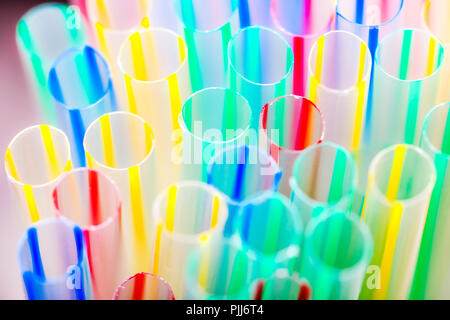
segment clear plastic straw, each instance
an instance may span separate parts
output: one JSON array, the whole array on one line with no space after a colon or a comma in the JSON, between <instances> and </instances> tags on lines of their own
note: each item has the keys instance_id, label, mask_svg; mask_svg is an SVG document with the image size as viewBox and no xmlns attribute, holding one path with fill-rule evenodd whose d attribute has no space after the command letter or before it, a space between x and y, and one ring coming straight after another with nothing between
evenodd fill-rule
<instances>
[{"instance_id":1,"label":"clear plastic straw","mask_svg":"<svg viewBox=\"0 0 450 320\"><path fill-rule=\"evenodd\" d=\"M47 123L56 126L58 125L55 106L51 95L48 88L48 75L50 69L59 55L71 47L83 45L86 39L85 23L83 19L75 19L74 14L77 14L68 5L52 3L50 4L43 4L30 9L19 21L17 25L16 36L16 41L25 71L30 85L33 89L36 99L40 105L42 113L42 119Z\"/></svg>"},{"instance_id":2,"label":"clear plastic straw","mask_svg":"<svg viewBox=\"0 0 450 320\"><path fill-rule=\"evenodd\" d=\"M228 218L224 232L224 236L231 236L236 230L236 223L241 207L245 206L250 200L258 199L262 193L269 192L276 192L282 173L280 169L273 158L265 152L255 146L243 145L241 146L231 146L216 154L208 167L207 183L215 187L224 194L228 204L229 212Z\"/></svg>"},{"instance_id":3,"label":"clear plastic straw","mask_svg":"<svg viewBox=\"0 0 450 320\"><path fill-rule=\"evenodd\" d=\"M113 297L113 300L176 300L170 286L165 280L160 277L147 273L138 273L122 283L116 290Z\"/></svg>"},{"instance_id":4,"label":"clear plastic straw","mask_svg":"<svg viewBox=\"0 0 450 320\"><path fill-rule=\"evenodd\" d=\"M230 87L243 95L249 101L253 116L251 128L255 130L258 128L258 116L263 106L274 98L282 96L291 93L294 58L292 50L280 34L270 29L255 26L242 29L234 35L229 44L228 49L228 58L230 65Z\"/></svg>"},{"instance_id":5,"label":"clear plastic straw","mask_svg":"<svg viewBox=\"0 0 450 320\"><path fill-rule=\"evenodd\" d=\"M194 249L202 247L213 239L221 237L228 214L228 209L224 197L214 188L204 183L186 181L172 185L158 196L155 202L152 218L153 234L153 274L163 277L170 284L177 299L184 299L185 291L185 268L189 255Z\"/></svg>"},{"instance_id":6,"label":"clear plastic straw","mask_svg":"<svg viewBox=\"0 0 450 320\"><path fill-rule=\"evenodd\" d=\"M71 170L72 166L69 142L65 134L60 130L47 125L28 127L16 135L7 148L5 158L5 169L13 198L13 202L16 206L14 212L19 215L19 219L26 228L32 223L44 218L54 217L54 210L51 198L52 192L58 178L66 171Z\"/></svg>"},{"instance_id":7,"label":"clear plastic straw","mask_svg":"<svg viewBox=\"0 0 450 320\"><path fill-rule=\"evenodd\" d=\"M43 220L32 225L22 237L18 246L18 260L28 300L85 300L91 298L91 287L89 275L89 267L84 246L82 230L78 226L62 219L53 218Z\"/></svg>"},{"instance_id":8,"label":"clear plastic straw","mask_svg":"<svg viewBox=\"0 0 450 320\"><path fill-rule=\"evenodd\" d=\"M54 101L59 118L59 123L68 136L71 143L74 163L76 167L83 167L86 165L85 154L83 147L83 140L85 131L89 124L102 115L116 110L117 105L113 86L108 64L100 54L94 49L88 46L84 46L70 49L62 54L56 61L49 73L49 89Z\"/></svg>"},{"instance_id":9,"label":"clear plastic straw","mask_svg":"<svg viewBox=\"0 0 450 320\"><path fill-rule=\"evenodd\" d=\"M373 236L374 242L374 255L370 265L373 266L372 272L367 274L366 285L362 289L360 299L408 299L413 278L431 195L436 179L436 172L433 162L427 154L417 147L410 145L395 145L382 151L375 157L370 166L368 183L362 215L362 219L368 226Z\"/></svg>"},{"instance_id":10,"label":"clear plastic straw","mask_svg":"<svg viewBox=\"0 0 450 320\"><path fill-rule=\"evenodd\" d=\"M311 219L319 216L325 212L338 209L344 211L351 210L352 201L357 185L357 176L355 163L352 156L343 148L332 143L326 142L306 148L302 154L298 157L294 165L293 174L289 181L292 190L291 199L292 203L296 206L302 217L302 221L307 225Z\"/></svg>"},{"instance_id":11,"label":"clear plastic straw","mask_svg":"<svg viewBox=\"0 0 450 320\"><path fill-rule=\"evenodd\" d=\"M122 200L116 184L108 177L100 172L84 168L71 171L61 177L53 192L53 199L57 216L72 221L81 227L85 243L87 255L90 267L90 274L94 299L110 299L119 282L118 275L120 264L120 237Z\"/></svg>"},{"instance_id":12,"label":"clear plastic straw","mask_svg":"<svg viewBox=\"0 0 450 320\"><path fill-rule=\"evenodd\" d=\"M270 4L271 0L239 0L239 13L240 27L243 28L250 26L264 26L269 28L273 28L273 21L270 12Z\"/></svg>"},{"instance_id":13,"label":"clear plastic straw","mask_svg":"<svg viewBox=\"0 0 450 320\"><path fill-rule=\"evenodd\" d=\"M306 96L306 90L308 78L308 58L312 47L317 39L323 34L332 29L335 19L335 11L336 5L334 0L324 0L320 1L310 0L271 0L271 14L276 30L285 36L293 50L295 61L293 75L293 94L300 96Z\"/></svg>"}]
</instances>

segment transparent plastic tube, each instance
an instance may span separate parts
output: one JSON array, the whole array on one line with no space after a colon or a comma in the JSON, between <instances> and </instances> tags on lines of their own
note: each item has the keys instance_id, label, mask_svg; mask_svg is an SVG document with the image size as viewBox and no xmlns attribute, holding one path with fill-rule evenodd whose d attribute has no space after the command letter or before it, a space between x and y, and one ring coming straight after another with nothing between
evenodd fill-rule
<instances>
[{"instance_id":1,"label":"transparent plastic tube","mask_svg":"<svg viewBox=\"0 0 450 320\"><path fill-rule=\"evenodd\" d=\"M158 144L157 162L162 174L157 178L165 187L178 180L179 168L175 163L179 156L182 134L178 120L183 104L191 94L191 88L187 58L187 48L181 37L171 31L163 29L150 29L134 33L123 43L119 56L119 65L122 75L122 84L123 92L126 92L126 101L124 105L127 111L139 115L147 121L154 131Z\"/></svg>"},{"instance_id":2,"label":"transparent plastic tube","mask_svg":"<svg viewBox=\"0 0 450 320\"><path fill-rule=\"evenodd\" d=\"M147 273L138 273L122 283L116 290L113 296L113 300L176 300L170 286L165 280L160 277Z\"/></svg>"},{"instance_id":3,"label":"transparent plastic tube","mask_svg":"<svg viewBox=\"0 0 450 320\"><path fill-rule=\"evenodd\" d=\"M311 145L321 143L325 133L325 124L322 113L312 102L305 98L293 95L289 95L275 99L264 106L260 116L260 145L261 149L266 150L277 162L283 172L280 184L279 191L286 196L290 196L291 191L289 185L289 179L292 175L293 166L295 161L302 151Z\"/></svg>"},{"instance_id":4,"label":"transparent plastic tube","mask_svg":"<svg viewBox=\"0 0 450 320\"><path fill-rule=\"evenodd\" d=\"M193 92L210 87L223 87L227 85L228 75L228 57L227 52L228 44L232 36L239 28L238 0L217 0L213 1L197 0L188 1L180 0L174 0L175 10L179 27L178 28L178 34L183 35L189 52L188 57L189 67Z\"/></svg>"},{"instance_id":5,"label":"transparent plastic tube","mask_svg":"<svg viewBox=\"0 0 450 320\"><path fill-rule=\"evenodd\" d=\"M271 15L276 30L283 34L293 49L294 57L295 61L293 75L293 94L300 96L306 96L306 90L308 78L308 58L312 47L317 39L323 34L332 29L335 19L335 9L336 5L334 0L315 1L313 0L272 0L270 5L271 7Z\"/></svg>"},{"instance_id":6,"label":"transparent plastic tube","mask_svg":"<svg viewBox=\"0 0 450 320\"><path fill-rule=\"evenodd\" d=\"M333 210L351 211L351 207L354 194L357 187L357 175L355 163L352 156L343 148L332 143L326 142L309 147L298 157L294 165L293 174L289 182L292 190L291 199L292 203L296 206L302 217L302 221L306 224L313 218L315 218L328 211Z\"/></svg>"},{"instance_id":7,"label":"transparent plastic tube","mask_svg":"<svg viewBox=\"0 0 450 320\"><path fill-rule=\"evenodd\" d=\"M215 188L200 182L181 182L171 186L160 194L155 201L151 224L154 226L153 238L153 274L158 275L167 280L170 284L177 299L184 299L185 291L185 268L189 255L194 249L202 247L213 239L221 237L228 214L228 209L224 198Z\"/></svg>"},{"instance_id":8,"label":"transparent plastic tube","mask_svg":"<svg viewBox=\"0 0 450 320\"><path fill-rule=\"evenodd\" d=\"M254 260L235 242L228 239L211 241L207 246L200 247L190 255L186 270L186 299L201 300L249 300L250 298L248 287L254 277L253 269L254 265Z\"/></svg>"},{"instance_id":9,"label":"transparent plastic tube","mask_svg":"<svg viewBox=\"0 0 450 320\"><path fill-rule=\"evenodd\" d=\"M118 275L120 264L120 244L121 210L122 200L116 184L108 177L100 172L84 168L71 171L61 177L53 192L53 199L56 210L56 215L72 221L81 227L90 268L90 273L93 295L94 299L110 299L119 282Z\"/></svg>"},{"instance_id":10,"label":"transparent plastic tube","mask_svg":"<svg viewBox=\"0 0 450 320\"><path fill-rule=\"evenodd\" d=\"M248 102L244 97L232 90L221 88L209 88L197 92L190 96L184 105L179 116L179 120L180 126L183 132L181 167L181 178L184 180L200 180L206 183L207 177L207 167L213 157L225 147L241 145L245 144L250 138L250 134L249 130L252 117L252 113ZM256 136L253 140L257 140Z\"/></svg>"},{"instance_id":11,"label":"transparent plastic tube","mask_svg":"<svg viewBox=\"0 0 450 320\"><path fill-rule=\"evenodd\" d=\"M223 193L228 204L229 212L227 221L224 232L224 236L230 236L235 232L237 219L240 209L244 206L251 200L260 198L262 193L277 191L282 172L272 157L257 147L246 145L240 146L231 146L216 154L209 165L207 171L207 183L214 186Z\"/></svg>"},{"instance_id":12,"label":"transparent plastic tube","mask_svg":"<svg viewBox=\"0 0 450 320\"><path fill-rule=\"evenodd\" d=\"M428 207L436 179L436 172L433 162L427 154L417 147L410 145L395 145L382 151L375 157L370 166L368 183L362 215L362 219L368 226L373 236L374 242L374 255L370 264L373 268L373 272L367 275L368 279L362 289L360 299L408 299L413 278Z\"/></svg>"},{"instance_id":13,"label":"transparent plastic tube","mask_svg":"<svg viewBox=\"0 0 450 320\"><path fill-rule=\"evenodd\" d=\"M270 12L270 4L271 0L239 0L239 13L240 27L243 28L250 26L264 26L269 28L273 28L273 23L272 18Z\"/></svg>"},{"instance_id":14,"label":"transparent plastic tube","mask_svg":"<svg viewBox=\"0 0 450 320\"><path fill-rule=\"evenodd\" d=\"M54 211L51 199L51 195L58 178L66 171L71 170L72 166L69 142L65 134L60 130L47 125L41 125L27 128L17 134L8 146L5 157L5 169L13 198L13 203L17 206L13 212L19 215L19 219L26 228L32 223L44 218L54 217Z\"/></svg>"},{"instance_id":15,"label":"transparent plastic tube","mask_svg":"<svg viewBox=\"0 0 450 320\"><path fill-rule=\"evenodd\" d=\"M53 218L43 220L32 225L22 237L18 246L18 259L28 300L85 300L91 298L91 287L89 275L89 265L84 248L82 231L78 226L62 219Z\"/></svg>"},{"instance_id":16,"label":"transparent plastic tube","mask_svg":"<svg viewBox=\"0 0 450 320\"><path fill-rule=\"evenodd\" d=\"M89 124L102 115L116 110L117 106L114 90L108 64L100 54L94 49L88 46L84 46L70 49L62 54L56 61L49 73L49 89L54 101L58 115L60 125L64 130L68 136L71 143L74 165L83 167L86 165L85 154L83 147L83 140L85 131Z\"/></svg>"},{"instance_id":17,"label":"transparent plastic tube","mask_svg":"<svg viewBox=\"0 0 450 320\"><path fill-rule=\"evenodd\" d=\"M41 108L42 118L47 123L57 126L58 122L56 115L55 105L48 89L48 77L49 71L58 56L71 47L83 45L86 39L85 23L83 19L77 19L75 11L67 5L52 3L37 6L28 11L18 22L16 32L16 41L25 71L27 75L29 83Z\"/></svg>"},{"instance_id":18,"label":"transparent plastic tube","mask_svg":"<svg viewBox=\"0 0 450 320\"><path fill-rule=\"evenodd\" d=\"M150 258L149 237L147 227L150 223L146 218L151 211L152 203L157 193L157 185L156 170L154 155L155 142L152 130L149 124L136 115L124 112L115 112L101 116L91 124L86 131L84 143L88 167L100 171L110 177L117 185L120 191L123 202L121 223L122 241L123 245L125 265L120 280L131 274L150 271Z\"/></svg>"},{"instance_id":19,"label":"transparent plastic tube","mask_svg":"<svg viewBox=\"0 0 450 320\"><path fill-rule=\"evenodd\" d=\"M369 230L365 224L360 221L358 217L352 214L339 211L331 211L308 224L305 236L301 273L312 286L312 300L357 300L360 293L366 271L373 254L373 240Z\"/></svg>"},{"instance_id":20,"label":"transparent plastic tube","mask_svg":"<svg viewBox=\"0 0 450 320\"><path fill-rule=\"evenodd\" d=\"M299 265L300 247L303 237L303 224L300 218L300 214L294 206L292 206L288 199L280 194L274 193L256 201L252 201L242 208L238 221L237 233L241 241L245 251L256 258L255 267L255 274L262 279L272 276L275 271L280 268L286 268L293 272L298 270Z\"/></svg>"},{"instance_id":21,"label":"transparent plastic tube","mask_svg":"<svg viewBox=\"0 0 450 320\"><path fill-rule=\"evenodd\" d=\"M450 103L446 103L435 107L427 116L424 123L420 146L434 161L437 173L437 177L436 184L431 197L424 229L410 299L450 299L450 292L449 288L450 280L450 255L448 251L450 220L449 221L450 201L448 196L450 185L450 178L448 171L450 164L450 118L449 114L450 107Z\"/></svg>"},{"instance_id":22,"label":"transparent plastic tube","mask_svg":"<svg viewBox=\"0 0 450 320\"><path fill-rule=\"evenodd\" d=\"M234 35L229 44L228 49L228 60L230 64L230 87L243 95L249 101L253 116L251 128L255 130L258 128L258 120L257 115L259 115L263 106L273 99L290 93L292 85L292 77L294 58L292 50L280 34L270 29L255 26L242 29Z\"/></svg>"}]
</instances>

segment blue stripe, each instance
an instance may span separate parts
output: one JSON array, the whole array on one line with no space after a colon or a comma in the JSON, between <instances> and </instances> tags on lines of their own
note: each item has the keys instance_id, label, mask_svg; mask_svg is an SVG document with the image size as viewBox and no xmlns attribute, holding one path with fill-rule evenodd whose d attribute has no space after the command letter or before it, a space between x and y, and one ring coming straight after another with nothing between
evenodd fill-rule
<instances>
[{"instance_id":1,"label":"blue stripe","mask_svg":"<svg viewBox=\"0 0 450 320\"><path fill-rule=\"evenodd\" d=\"M248 0L239 0L239 13L240 23L240 27L243 28L247 27L251 25L249 9L248 4Z\"/></svg>"},{"instance_id":2,"label":"blue stripe","mask_svg":"<svg viewBox=\"0 0 450 320\"><path fill-rule=\"evenodd\" d=\"M356 5L355 21L357 24L361 24L363 23L364 7L364 1L366 0L357 0Z\"/></svg>"},{"instance_id":3,"label":"blue stripe","mask_svg":"<svg viewBox=\"0 0 450 320\"><path fill-rule=\"evenodd\" d=\"M39 298L36 293L35 290L33 277L33 273L29 271L25 271L27 272L24 272L22 276L23 276L24 283L28 298L28 300L38 300Z\"/></svg>"},{"instance_id":4,"label":"blue stripe","mask_svg":"<svg viewBox=\"0 0 450 320\"><path fill-rule=\"evenodd\" d=\"M75 293L77 301L78 300L86 300L86 298L83 278L84 280L84 269L83 267L84 255L83 236L80 227L76 226L75 226L73 231L76 245L77 253L77 257L78 261L77 266L79 267L80 271L80 287L79 289L75 288Z\"/></svg>"},{"instance_id":5,"label":"blue stripe","mask_svg":"<svg viewBox=\"0 0 450 320\"><path fill-rule=\"evenodd\" d=\"M49 74L49 86L50 90L57 101L61 103L65 103L62 91L60 84L55 68L52 68Z\"/></svg>"},{"instance_id":6,"label":"blue stripe","mask_svg":"<svg viewBox=\"0 0 450 320\"><path fill-rule=\"evenodd\" d=\"M247 146L243 146L240 150L244 149L244 153L241 152L240 157L238 161L238 165L236 177L235 186L233 195L233 199L239 201L241 200L241 196L243 180L245 173L245 171L246 165L248 161L249 151ZM242 161L242 158L244 158L244 161Z\"/></svg>"},{"instance_id":7,"label":"blue stripe","mask_svg":"<svg viewBox=\"0 0 450 320\"><path fill-rule=\"evenodd\" d=\"M90 94L89 100L91 104L97 101L96 97L102 96L104 91L103 86L102 79L96 58L94 49L88 46L84 47L84 55L86 59L87 71L91 79L84 79L89 82L91 86L91 90L87 90Z\"/></svg>"},{"instance_id":8,"label":"blue stripe","mask_svg":"<svg viewBox=\"0 0 450 320\"><path fill-rule=\"evenodd\" d=\"M69 116L73 132L73 136L76 150L78 157L80 167L86 167L85 152L83 146L83 141L85 133L85 129L82 117L79 109L69 109Z\"/></svg>"},{"instance_id":9,"label":"blue stripe","mask_svg":"<svg viewBox=\"0 0 450 320\"><path fill-rule=\"evenodd\" d=\"M29 227L27 234L27 238L30 250L32 261L34 274L42 281L45 281L45 275L43 266L41 258L37 232L36 228L32 227L30 229Z\"/></svg>"},{"instance_id":10,"label":"blue stripe","mask_svg":"<svg viewBox=\"0 0 450 320\"><path fill-rule=\"evenodd\" d=\"M371 72L369 88L367 105L366 114L365 124L366 128L366 133L369 134L368 139L370 139L370 133L371 121L373 101L373 91L375 63L375 56L379 38L379 31L378 27L374 27L369 30L369 37L368 41L369 51L371 52L372 60Z\"/></svg>"}]
</instances>

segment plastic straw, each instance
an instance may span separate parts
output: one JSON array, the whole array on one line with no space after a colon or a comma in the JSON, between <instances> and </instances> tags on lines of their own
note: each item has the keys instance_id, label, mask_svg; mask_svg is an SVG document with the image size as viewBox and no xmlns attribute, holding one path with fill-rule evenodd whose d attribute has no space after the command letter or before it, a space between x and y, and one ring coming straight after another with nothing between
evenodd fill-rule
<instances>
[{"instance_id":1,"label":"plastic straw","mask_svg":"<svg viewBox=\"0 0 450 320\"><path fill-rule=\"evenodd\" d=\"M195 0L189 1L179 0L175 0L175 10L178 22L178 34L183 35L189 51L188 59L193 92L206 88L218 86L223 87L227 85L228 69L228 57L227 52L228 44L232 36L239 28L238 0L217 0L213 1Z\"/></svg>"},{"instance_id":2,"label":"plastic straw","mask_svg":"<svg viewBox=\"0 0 450 320\"><path fill-rule=\"evenodd\" d=\"M270 12L270 4L271 0L239 0L239 13L240 27L243 28L250 26L264 26L269 28L273 28L273 23Z\"/></svg>"},{"instance_id":3,"label":"plastic straw","mask_svg":"<svg viewBox=\"0 0 450 320\"><path fill-rule=\"evenodd\" d=\"M293 49L294 57L295 61L293 75L293 94L301 96L306 96L306 90L308 78L308 58L312 47L316 40L323 34L330 30L334 24L336 4L334 0L324 0L320 1L308 0L271 0L271 14L276 30L283 34Z\"/></svg>"},{"instance_id":4,"label":"plastic straw","mask_svg":"<svg viewBox=\"0 0 450 320\"><path fill-rule=\"evenodd\" d=\"M150 259L149 236L146 229L148 222L146 218L151 211L151 207L158 190L157 186L156 169L154 155L154 137L150 125L138 116L124 112L114 112L103 116L93 122L86 131L84 143L88 167L103 172L116 183L122 196L123 204L122 218L123 246L125 250L124 257L127 264L123 273L130 274L150 271ZM127 277L122 274L121 279Z\"/></svg>"},{"instance_id":5,"label":"plastic straw","mask_svg":"<svg viewBox=\"0 0 450 320\"><path fill-rule=\"evenodd\" d=\"M119 255L120 249L121 209L122 202L119 191L115 183L105 175L97 171L84 168L71 171L61 177L53 192L53 199L57 215L72 221L81 227L85 243L89 264L93 295L94 299L110 299L118 283L118 273L120 265Z\"/></svg>"},{"instance_id":6,"label":"plastic straw","mask_svg":"<svg viewBox=\"0 0 450 320\"><path fill-rule=\"evenodd\" d=\"M409 145L395 145L380 152L372 161L369 172L369 179L362 216L362 220L368 225L374 239L374 255L370 265L375 267L373 272L369 274L361 293L361 299L407 299L410 292L429 202L436 178L436 172L433 162L427 154L417 147Z\"/></svg>"},{"instance_id":7,"label":"plastic straw","mask_svg":"<svg viewBox=\"0 0 450 320\"><path fill-rule=\"evenodd\" d=\"M186 270L186 299L203 300L250 300L250 295L248 287L254 276L253 272L254 260L233 241L229 240L216 240L211 242L206 246L200 247L190 255Z\"/></svg>"},{"instance_id":8,"label":"plastic straw","mask_svg":"<svg viewBox=\"0 0 450 320\"><path fill-rule=\"evenodd\" d=\"M23 130L13 138L6 151L5 160L5 169L9 184L11 188L13 198L13 202L17 207L15 212L21 216L19 218L27 228L32 223L44 218L54 217L54 211L51 196L52 192L57 180L64 171L68 171L72 168L69 142L65 134L60 130L47 125L42 125L38 126L33 126Z\"/></svg>"},{"instance_id":9,"label":"plastic straw","mask_svg":"<svg viewBox=\"0 0 450 320\"><path fill-rule=\"evenodd\" d=\"M127 100L125 104L127 111L138 115L147 120L155 133L159 148L157 156L157 163L164 175L157 178L165 187L177 181L178 175L178 168L175 164L181 148L182 131L179 126L178 117L184 103L191 93L191 88L187 58L187 48L181 37L171 31L163 29L147 29L149 30L134 33L124 42L119 55L119 66L122 73L122 83Z\"/></svg>"},{"instance_id":10,"label":"plastic straw","mask_svg":"<svg viewBox=\"0 0 450 320\"><path fill-rule=\"evenodd\" d=\"M215 187L223 193L227 202L229 210L228 218L224 232L224 236L230 236L235 232L236 226L236 220L239 214L240 209L247 204L251 200L260 198L262 193L273 191L277 191L282 172L272 157L257 147L246 145L241 146L231 146L216 154L208 167L207 183Z\"/></svg>"},{"instance_id":11,"label":"plastic straw","mask_svg":"<svg viewBox=\"0 0 450 320\"><path fill-rule=\"evenodd\" d=\"M291 199L292 203L296 206L302 216L302 220L306 225L313 218L315 218L328 211L338 209L344 211L351 210L352 201L357 185L357 178L356 167L353 158L344 148L329 142L325 142L308 148L298 157L294 165L293 174L289 181L292 190Z\"/></svg>"},{"instance_id":12,"label":"plastic straw","mask_svg":"<svg viewBox=\"0 0 450 320\"><path fill-rule=\"evenodd\" d=\"M256 257L255 268L255 274L261 278L268 278L279 268L286 268L292 271L298 271L299 263L300 247L303 236L303 225L298 211L284 196L275 193L257 201L253 201L242 208L238 222L237 232L243 244L244 249L252 255Z\"/></svg>"},{"instance_id":13,"label":"plastic straw","mask_svg":"<svg viewBox=\"0 0 450 320\"><path fill-rule=\"evenodd\" d=\"M138 273L122 283L116 290L113 297L113 300L175 300L171 287L165 280L160 277L147 273Z\"/></svg>"},{"instance_id":14,"label":"plastic straw","mask_svg":"<svg viewBox=\"0 0 450 320\"><path fill-rule=\"evenodd\" d=\"M289 179L292 175L293 166L296 159L304 149L311 145L321 143L323 139L325 131L325 125L321 111L309 100L298 96L290 95L275 99L263 107L260 117L260 143L261 149L266 150L278 163L283 172L280 184L280 192L287 196L290 195Z\"/></svg>"},{"instance_id":15,"label":"plastic straw","mask_svg":"<svg viewBox=\"0 0 450 320\"><path fill-rule=\"evenodd\" d=\"M78 226L62 219L53 218L34 223L21 238L18 248L18 259L28 300L83 300L90 299L91 293L91 288L89 274L89 268L84 247L82 231Z\"/></svg>"},{"instance_id":16,"label":"plastic straw","mask_svg":"<svg viewBox=\"0 0 450 320\"><path fill-rule=\"evenodd\" d=\"M51 4L43 4L35 7L28 11L19 21L17 25L16 36L16 42L22 59L22 63L28 76L28 80L41 107L43 120L52 125L58 125L54 103L52 98L48 89L48 77L49 71L58 56L71 47L76 46L83 45L86 39L84 19L74 19L74 10L66 4Z\"/></svg>"},{"instance_id":17,"label":"plastic straw","mask_svg":"<svg viewBox=\"0 0 450 320\"><path fill-rule=\"evenodd\" d=\"M450 208L450 203L448 195L450 184L450 177L447 173L450 165L450 123L449 118L450 103L446 103L435 107L427 116L424 123L420 146L425 152L431 156L434 161L437 173L437 178L435 187L432 194L422 238L411 295L410 299L450 299L450 294L449 286L450 282L450 255L448 251L450 223L448 216Z\"/></svg>"},{"instance_id":18,"label":"plastic straw","mask_svg":"<svg viewBox=\"0 0 450 320\"><path fill-rule=\"evenodd\" d=\"M258 120L257 115L259 115L263 106L274 98L282 96L291 92L293 64L294 58L292 50L282 36L274 31L263 27L248 27L241 30L233 36L228 47L228 54L230 66L230 87L243 95L249 102L254 116L252 120L252 129L258 129Z\"/></svg>"},{"instance_id":19,"label":"plastic straw","mask_svg":"<svg viewBox=\"0 0 450 320\"><path fill-rule=\"evenodd\" d=\"M170 284L177 299L183 299L185 292L184 284L185 280L184 270L190 253L195 249L203 246L216 237L221 237L228 214L228 209L225 201L220 193L212 187L200 182L181 182L171 186L159 195L155 201L152 218L152 223L154 227L153 238L153 273L166 279Z\"/></svg>"},{"instance_id":20,"label":"plastic straw","mask_svg":"<svg viewBox=\"0 0 450 320\"><path fill-rule=\"evenodd\" d=\"M312 221L308 226L305 235L301 274L308 280L312 287L312 300L354 300L358 299L366 271L373 254L373 241L369 230L366 225L361 222L358 217L351 214L338 211L332 211Z\"/></svg>"},{"instance_id":21,"label":"plastic straw","mask_svg":"<svg viewBox=\"0 0 450 320\"><path fill-rule=\"evenodd\" d=\"M209 88L197 92L191 95L184 105L179 117L180 126L183 132L183 145L181 163L181 177L185 180L200 180L206 183L207 175L207 167L213 157L224 148L228 146L239 145L243 145L250 139L249 130L252 117L252 113L248 102L244 97L232 90L221 88ZM257 140L256 136L253 140Z\"/></svg>"},{"instance_id":22,"label":"plastic straw","mask_svg":"<svg viewBox=\"0 0 450 320\"><path fill-rule=\"evenodd\" d=\"M75 166L86 166L85 153L83 147L83 141L85 130L89 124L103 114L115 111L117 105L110 72L107 63L101 55L94 49L88 46L84 46L70 49L61 55L50 70L49 77L49 89L54 100L59 117L59 123L68 136L72 147L72 152Z\"/></svg>"}]
</instances>

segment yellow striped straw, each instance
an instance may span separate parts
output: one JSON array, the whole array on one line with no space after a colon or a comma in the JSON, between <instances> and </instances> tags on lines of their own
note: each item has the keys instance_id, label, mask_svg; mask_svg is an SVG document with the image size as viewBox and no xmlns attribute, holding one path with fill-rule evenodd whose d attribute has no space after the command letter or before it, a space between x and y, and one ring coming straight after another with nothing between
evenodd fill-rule
<instances>
[{"instance_id":1,"label":"yellow striped straw","mask_svg":"<svg viewBox=\"0 0 450 320\"><path fill-rule=\"evenodd\" d=\"M311 75L309 93L309 100L313 102L314 103L316 103L317 97L317 87L321 80L322 69L323 67L324 46L325 40L325 36L321 36L317 41L317 53L316 60L315 73Z\"/></svg>"},{"instance_id":2,"label":"yellow striped straw","mask_svg":"<svg viewBox=\"0 0 450 320\"><path fill-rule=\"evenodd\" d=\"M366 85L365 81L362 81L363 79L365 68L366 52L367 48L365 44L361 41L360 52L359 68L357 86L358 92L357 105L355 117L355 121L353 133L352 146L352 152L358 149L360 145L361 138L362 132L362 125L365 99Z\"/></svg>"},{"instance_id":3,"label":"yellow striped straw","mask_svg":"<svg viewBox=\"0 0 450 320\"><path fill-rule=\"evenodd\" d=\"M114 153L113 142L112 132L110 118L108 114L106 114L99 119L100 121L101 132L103 143L104 155L106 167L107 166L112 168L116 166L115 165Z\"/></svg>"},{"instance_id":4,"label":"yellow striped straw","mask_svg":"<svg viewBox=\"0 0 450 320\"><path fill-rule=\"evenodd\" d=\"M163 223L159 223L156 228L155 243L154 249L153 264L153 274L158 275L159 261L160 251L161 239L161 235L163 227Z\"/></svg>"},{"instance_id":5,"label":"yellow striped straw","mask_svg":"<svg viewBox=\"0 0 450 320\"><path fill-rule=\"evenodd\" d=\"M32 186L28 185L24 185L23 187L26 200L30 214L32 224L33 223L39 221L40 218L35 199L33 193Z\"/></svg>"},{"instance_id":6,"label":"yellow striped straw","mask_svg":"<svg viewBox=\"0 0 450 320\"><path fill-rule=\"evenodd\" d=\"M50 127L47 125L41 125L40 128L43 141L44 145L47 155L48 159L48 163L52 178L53 179L55 179L61 172L60 167L59 160L56 154L54 145L50 130Z\"/></svg>"},{"instance_id":7,"label":"yellow striped straw","mask_svg":"<svg viewBox=\"0 0 450 320\"><path fill-rule=\"evenodd\" d=\"M147 75L145 63L144 53L142 45L142 40L139 32L134 32L129 38L131 45L131 51L135 74L137 80L143 81L147 81Z\"/></svg>"},{"instance_id":8,"label":"yellow striped straw","mask_svg":"<svg viewBox=\"0 0 450 320\"><path fill-rule=\"evenodd\" d=\"M168 195L168 199L166 217L166 227L169 232L173 232L174 228L175 208L176 204L177 190L177 186L174 185L169 188Z\"/></svg>"},{"instance_id":9,"label":"yellow striped straw","mask_svg":"<svg viewBox=\"0 0 450 320\"><path fill-rule=\"evenodd\" d=\"M7 163L9 168L9 172L12 177L16 180L19 181L19 176L13 160L12 154L10 148L7 148L6 154L5 157L5 163Z\"/></svg>"}]
</instances>

